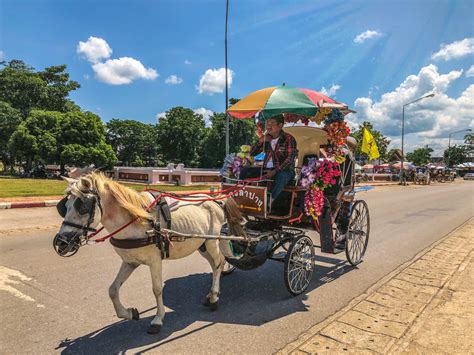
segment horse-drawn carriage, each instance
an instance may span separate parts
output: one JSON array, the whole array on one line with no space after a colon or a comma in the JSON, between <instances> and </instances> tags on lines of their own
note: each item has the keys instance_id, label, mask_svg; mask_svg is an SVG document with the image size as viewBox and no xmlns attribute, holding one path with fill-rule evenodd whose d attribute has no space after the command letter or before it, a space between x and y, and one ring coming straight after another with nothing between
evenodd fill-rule
<instances>
[{"instance_id":1,"label":"horse-drawn carriage","mask_svg":"<svg viewBox=\"0 0 474 355\"><path fill-rule=\"evenodd\" d=\"M414 183L417 184L429 185L431 180L430 179L430 171L428 167L417 167L416 170L414 178Z\"/></svg>"},{"instance_id":2,"label":"horse-drawn carriage","mask_svg":"<svg viewBox=\"0 0 474 355\"><path fill-rule=\"evenodd\" d=\"M244 228L247 235L248 241L232 240L226 245L220 245L228 263L234 267L245 270L253 269L263 264L268 259L284 263L284 278L286 287L291 294L297 295L305 291L311 281L311 276L315 266L314 259L314 248L319 247L324 253L336 253L345 251L348 262L355 266L362 261L367 247L370 229L369 209L365 201L356 199L354 190L355 178L355 162L353 154L356 142L353 138L344 136L337 148L330 130L306 125L286 125L284 130L296 139L298 150L295 181L285 187L283 194L270 205L268 181L258 181L246 184L245 187L232 194L246 220ZM329 165L336 171L331 184L322 190L315 188L322 202L316 213L308 213L312 203L307 203L314 191L314 185L308 184L306 170L320 171ZM336 104L331 107L331 113L338 114L339 120L345 116L340 112L348 108ZM317 246L307 233L312 230L318 232L321 237ZM226 178L222 185L223 189L229 189L236 183L236 179ZM295 123L294 115L285 115L289 121ZM225 228L223 234L229 233ZM232 115L232 107L228 110Z\"/></svg>"},{"instance_id":3,"label":"horse-drawn carriage","mask_svg":"<svg viewBox=\"0 0 474 355\"><path fill-rule=\"evenodd\" d=\"M82 245L89 245L109 240L122 260L120 269L108 292L119 318L139 320L138 309L123 307L119 297L119 289L138 266L144 264L149 267L157 306L156 315L151 322L148 333L159 333L165 313L162 288L162 260L183 258L198 250L212 268L212 286L203 303L212 310L218 309L220 278L226 264L245 270L256 268L269 259L283 262L285 284L290 294L299 295L308 287L315 264L313 239L308 235L308 228L319 232L321 252L334 253L344 251L349 262L354 266L361 262L367 247L370 228L369 212L366 202L355 199L353 150L356 143L348 137L349 132L343 117L350 109L321 94L307 90L281 87L261 90L250 96L250 109L242 108L245 98L229 109L228 113L238 118L251 118L258 112L267 118L280 111L288 122L302 121L303 125L284 128L297 140L298 152L295 183L287 185L281 198L269 203L267 182L260 179L240 181L226 180L217 194L206 195L191 193L186 196L165 192L152 193L148 190L140 193L124 186L99 173L90 173L77 179L66 179L69 183L64 197L56 207L64 220L53 241L54 250L62 257L74 256ZM284 92L273 101L267 97L278 89ZM324 128L308 127L309 122L324 123ZM110 234L97 236L105 227ZM172 207L177 202L184 202Z\"/></svg>"}]
</instances>

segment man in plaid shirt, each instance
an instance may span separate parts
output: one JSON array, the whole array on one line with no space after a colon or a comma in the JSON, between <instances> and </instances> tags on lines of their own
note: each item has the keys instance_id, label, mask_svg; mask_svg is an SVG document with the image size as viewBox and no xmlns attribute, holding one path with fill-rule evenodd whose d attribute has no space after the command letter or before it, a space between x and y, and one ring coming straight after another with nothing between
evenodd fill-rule
<instances>
[{"instance_id":1,"label":"man in plaid shirt","mask_svg":"<svg viewBox=\"0 0 474 355\"><path fill-rule=\"evenodd\" d=\"M264 174L261 179L273 179L271 192L272 200L276 199L284 189L285 185L295 177L295 160L297 156L297 149L295 137L283 131L284 119L283 115L278 115L270 118L266 121L266 134L259 136L258 142L251 147L250 155L254 156L265 151L265 157L263 163L263 168ZM253 177L260 176L261 168L246 168L241 171L239 178L242 179Z\"/></svg>"}]
</instances>

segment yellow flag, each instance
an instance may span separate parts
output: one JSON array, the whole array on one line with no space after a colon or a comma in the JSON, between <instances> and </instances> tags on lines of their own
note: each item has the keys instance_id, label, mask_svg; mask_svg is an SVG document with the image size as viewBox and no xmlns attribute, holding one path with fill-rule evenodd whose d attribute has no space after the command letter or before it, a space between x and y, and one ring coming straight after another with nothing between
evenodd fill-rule
<instances>
[{"instance_id":1,"label":"yellow flag","mask_svg":"<svg viewBox=\"0 0 474 355\"><path fill-rule=\"evenodd\" d=\"M380 156L376 142L374 138L370 132L366 127L365 129L364 127L362 144L361 151L365 153L369 156L369 160L371 160L379 158Z\"/></svg>"}]
</instances>

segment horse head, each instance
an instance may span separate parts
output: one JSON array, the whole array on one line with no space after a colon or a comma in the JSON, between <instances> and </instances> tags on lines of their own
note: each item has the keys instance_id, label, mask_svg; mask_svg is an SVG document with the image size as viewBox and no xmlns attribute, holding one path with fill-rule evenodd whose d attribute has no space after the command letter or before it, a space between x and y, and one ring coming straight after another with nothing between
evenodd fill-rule
<instances>
[{"instance_id":1,"label":"horse head","mask_svg":"<svg viewBox=\"0 0 474 355\"><path fill-rule=\"evenodd\" d=\"M59 231L54 238L53 245L57 253L61 256L73 256L87 240L88 232L93 232L100 222L103 213L102 209L100 196L97 187L90 175L81 177L77 180L68 178L63 178L68 182L68 186L65 191L65 197L57 204L57 209L60 216L64 218Z\"/></svg>"}]
</instances>

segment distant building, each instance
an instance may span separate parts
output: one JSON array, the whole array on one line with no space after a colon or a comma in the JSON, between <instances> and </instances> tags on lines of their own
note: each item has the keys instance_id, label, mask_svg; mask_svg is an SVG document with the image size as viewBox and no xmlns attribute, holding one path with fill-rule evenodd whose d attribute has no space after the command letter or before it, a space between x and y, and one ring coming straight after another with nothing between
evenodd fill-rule
<instances>
[{"instance_id":1,"label":"distant building","mask_svg":"<svg viewBox=\"0 0 474 355\"><path fill-rule=\"evenodd\" d=\"M182 185L205 184L215 184L220 182L221 178L217 169L207 169L185 168L183 164L170 164L166 167L159 168L153 167L116 167L112 170L107 172L108 176L116 180L139 182L149 184L177 184Z\"/></svg>"}]
</instances>

